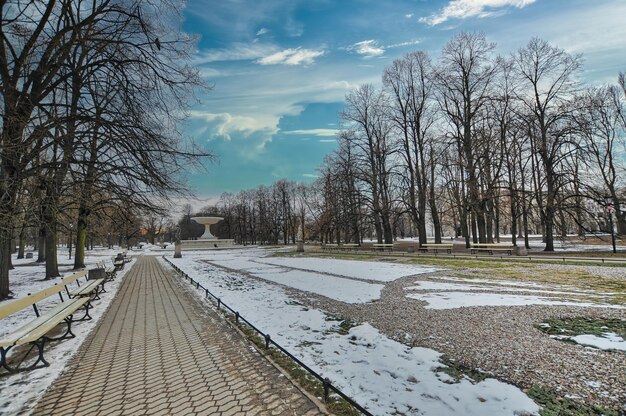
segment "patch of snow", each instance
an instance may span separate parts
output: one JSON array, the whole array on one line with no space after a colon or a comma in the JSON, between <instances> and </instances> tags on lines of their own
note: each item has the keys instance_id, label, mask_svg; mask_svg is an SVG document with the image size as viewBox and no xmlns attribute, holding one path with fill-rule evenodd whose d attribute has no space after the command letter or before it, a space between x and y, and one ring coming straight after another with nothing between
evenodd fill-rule
<instances>
[{"instance_id":1,"label":"patch of snow","mask_svg":"<svg viewBox=\"0 0 626 416\"><path fill-rule=\"evenodd\" d=\"M406 290L437 291L478 291L515 292L556 294L575 295L581 295L577 292L556 291L514 287L495 287L487 285L471 285L459 283L446 283L427 281L417 281L414 283L418 286L410 286L403 288Z\"/></svg>"},{"instance_id":2,"label":"patch of snow","mask_svg":"<svg viewBox=\"0 0 626 416\"><path fill-rule=\"evenodd\" d=\"M479 293L457 292L448 291L439 293L411 293L406 295L407 298L423 301L427 303L425 309L450 309L464 307L491 306L517 306L540 305L574 306L585 307L601 307L619 309L624 309L626 308L618 305L588 303L563 300L555 298L543 297L528 295L516 295L493 293Z\"/></svg>"},{"instance_id":3,"label":"patch of snow","mask_svg":"<svg viewBox=\"0 0 626 416\"><path fill-rule=\"evenodd\" d=\"M599 336L590 334L586 334L569 337L569 339L581 345L592 347L604 350L615 350L626 351L626 341L618 334L611 332L606 332Z\"/></svg>"},{"instance_id":4,"label":"patch of snow","mask_svg":"<svg viewBox=\"0 0 626 416\"><path fill-rule=\"evenodd\" d=\"M299 257L277 257L275 258L268 258L258 259L257 262L298 269L332 274L359 279L371 280L383 282L390 282L403 277L435 272L441 269L416 265L395 264L380 262L349 260L319 258Z\"/></svg>"},{"instance_id":5,"label":"patch of snow","mask_svg":"<svg viewBox=\"0 0 626 416\"><path fill-rule=\"evenodd\" d=\"M595 389L600 389L602 385L603 384L597 381L588 380L584 380L584 383L589 386Z\"/></svg>"},{"instance_id":6,"label":"patch of snow","mask_svg":"<svg viewBox=\"0 0 626 416\"><path fill-rule=\"evenodd\" d=\"M446 276L430 276L431 279L443 280L455 282L474 283L484 283L496 285L513 286L523 286L543 288L548 286L533 282L524 282L508 281L491 279L475 278L462 278Z\"/></svg>"},{"instance_id":7,"label":"patch of snow","mask_svg":"<svg viewBox=\"0 0 626 416\"><path fill-rule=\"evenodd\" d=\"M298 270L282 270L278 272L271 272L267 271L253 274L257 277L277 283L303 291L318 294L329 298L348 303L364 303L379 299L383 285L362 282Z\"/></svg>"},{"instance_id":8,"label":"patch of snow","mask_svg":"<svg viewBox=\"0 0 626 416\"><path fill-rule=\"evenodd\" d=\"M230 269L247 272L259 278L283 285L306 292L318 294L329 298L348 303L364 303L379 299L383 285L376 284L293 268L288 266L279 267L267 259L262 262L258 260L269 254L267 251L263 252L256 250L249 251L247 257L244 251L222 253L219 257L194 253L194 257L207 258L207 262ZM280 265L284 262L276 262Z\"/></svg>"}]
</instances>

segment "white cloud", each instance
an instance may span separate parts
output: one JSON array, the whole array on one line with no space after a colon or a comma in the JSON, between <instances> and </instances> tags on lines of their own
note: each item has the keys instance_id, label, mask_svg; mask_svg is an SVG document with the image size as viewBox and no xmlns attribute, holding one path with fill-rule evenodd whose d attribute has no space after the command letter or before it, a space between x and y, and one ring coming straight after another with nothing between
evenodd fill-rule
<instances>
[{"instance_id":1,"label":"white cloud","mask_svg":"<svg viewBox=\"0 0 626 416\"><path fill-rule=\"evenodd\" d=\"M304 177L307 178L319 178L319 175L315 174L305 173L301 175Z\"/></svg>"},{"instance_id":2,"label":"white cloud","mask_svg":"<svg viewBox=\"0 0 626 416\"><path fill-rule=\"evenodd\" d=\"M412 13L408 13L410 14L405 14L405 18L409 19L413 17L414 14Z\"/></svg>"},{"instance_id":3,"label":"white cloud","mask_svg":"<svg viewBox=\"0 0 626 416\"><path fill-rule=\"evenodd\" d=\"M228 48L211 49L199 51L194 58L194 63L197 65L214 62L227 61L236 61L258 59L273 53L278 49L273 45L254 43L249 44L241 43L236 43Z\"/></svg>"},{"instance_id":4,"label":"white cloud","mask_svg":"<svg viewBox=\"0 0 626 416\"><path fill-rule=\"evenodd\" d=\"M196 110L189 111L189 118L203 121L203 128L195 133L199 135L208 136L209 140L215 139L232 140L233 136L242 137L248 137L253 135L253 133L259 133L271 136L277 132L277 121L275 117L254 117L238 115L233 115L227 112L221 113L214 113Z\"/></svg>"},{"instance_id":5,"label":"white cloud","mask_svg":"<svg viewBox=\"0 0 626 416\"><path fill-rule=\"evenodd\" d=\"M418 40L415 40L411 41L401 42L396 44L386 45L385 48L394 48L408 46L419 44L422 41Z\"/></svg>"},{"instance_id":6,"label":"white cloud","mask_svg":"<svg viewBox=\"0 0 626 416\"><path fill-rule=\"evenodd\" d=\"M367 58L375 57L384 54L385 50L384 47L380 46L377 41L370 39L355 43L347 48L346 49L350 51L353 51Z\"/></svg>"},{"instance_id":7,"label":"white cloud","mask_svg":"<svg viewBox=\"0 0 626 416\"><path fill-rule=\"evenodd\" d=\"M288 65L305 65L312 64L317 57L323 56L325 52L321 50L304 49L300 48L292 49L290 48L268 55L256 60L255 62L262 65L275 65L279 64Z\"/></svg>"},{"instance_id":8,"label":"white cloud","mask_svg":"<svg viewBox=\"0 0 626 416\"><path fill-rule=\"evenodd\" d=\"M283 131L283 133L287 134L304 135L308 135L324 137L332 137L338 134L340 130L334 129L309 129L305 130L299 130Z\"/></svg>"},{"instance_id":9,"label":"white cloud","mask_svg":"<svg viewBox=\"0 0 626 416\"><path fill-rule=\"evenodd\" d=\"M267 28L263 27L257 31L256 36L261 36L269 32L269 30Z\"/></svg>"},{"instance_id":10,"label":"white cloud","mask_svg":"<svg viewBox=\"0 0 626 416\"><path fill-rule=\"evenodd\" d=\"M420 22L426 23L430 25L437 25L452 19L464 19L470 17L487 17L497 13L494 9L510 7L522 8L537 1L535 0L452 0L440 11L428 17L419 18Z\"/></svg>"}]
</instances>

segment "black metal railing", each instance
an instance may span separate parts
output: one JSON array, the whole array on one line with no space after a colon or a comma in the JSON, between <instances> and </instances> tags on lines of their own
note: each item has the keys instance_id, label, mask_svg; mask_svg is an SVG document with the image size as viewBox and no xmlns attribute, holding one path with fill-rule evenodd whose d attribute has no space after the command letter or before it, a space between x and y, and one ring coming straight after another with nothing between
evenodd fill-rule
<instances>
[{"instance_id":1,"label":"black metal railing","mask_svg":"<svg viewBox=\"0 0 626 416\"><path fill-rule=\"evenodd\" d=\"M213 299L216 303L218 310L229 311L235 318L237 324L243 322L264 339L265 343L265 348L269 349L272 345L297 364L320 382L322 383L324 391L324 400L327 402L332 391L344 400L351 406L358 411L367 416L373 416L372 414L343 392L333 384L330 379L319 374L308 366L271 338L270 334L265 333L259 329L253 324L242 316L235 310L222 301L220 297L217 296L210 291L175 265L163 255L163 259L179 274L186 279L198 290L203 290L207 299Z\"/></svg>"}]
</instances>

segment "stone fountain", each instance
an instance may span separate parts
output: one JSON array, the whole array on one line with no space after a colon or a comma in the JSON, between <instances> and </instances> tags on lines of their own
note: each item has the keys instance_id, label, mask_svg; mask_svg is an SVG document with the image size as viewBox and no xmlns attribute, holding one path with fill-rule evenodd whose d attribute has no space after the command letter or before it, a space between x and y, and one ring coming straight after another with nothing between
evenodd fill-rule
<instances>
[{"instance_id":1,"label":"stone fountain","mask_svg":"<svg viewBox=\"0 0 626 416\"><path fill-rule=\"evenodd\" d=\"M234 239L220 239L211 234L210 226L218 223L224 219L221 217L192 217L191 219L196 222L205 226L204 234L196 240L181 240L181 248L185 250L212 249L216 249L232 247L234 244Z\"/></svg>"}]
</instances>

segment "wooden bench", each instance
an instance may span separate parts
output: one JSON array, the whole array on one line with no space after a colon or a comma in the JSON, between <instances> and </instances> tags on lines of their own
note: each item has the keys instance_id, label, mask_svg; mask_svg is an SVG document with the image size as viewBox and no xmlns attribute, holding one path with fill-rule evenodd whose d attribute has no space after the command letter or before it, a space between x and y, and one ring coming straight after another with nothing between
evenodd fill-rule
<instances>
[{"instance_id":1,"label":"wooden bench","mask_svg":"<svg viewBox=\"0 0 626 416\"><path fill-rule=\"evenodd\" d=\"M470 251L472 255L481 251L485 251L492 255L494 251L496 252L500 251L507 252L510 256L515 247L511 244L501 243L471 243L470 246Z\"/></svg>"},{"instance_id":2,"label":"wooden bench","mask_svg":"<svg viewBox=\"0 0 626 416\"><path fill-rule=\"evenodd\" d=\"M346 250L357 250L360 246L360 244L354 243L345 243L340 247Z\"/></svg>"},{"instance_id":3,"label":"wooden bench","mask_svg":"<svg viewBox=\"0 0 626 416\"><path fill-rule=\"evenodd\" d=\"M0 366L11 372L35 368L40 363L47 367L49 363L44 359L44 347L47 342L60 340L74 337L72 330L72 322L91 319L89 311L91 296L79 296L65 301L61 292L65 289L65 284L55 284L55 285L38 292L10 302L0 306L0 319L14 314L32 305L36 318L9 334L0 337ZM8 352L16 347L28 344L32 345L21 358L16 357L17 365L10 365L8 361ZM37 303L58 293L61 302L43 313L37 308ZM29 355L33 348L37 348L38 356L34 363L24 368L19 367ZM59 336L51 337L47 335L61 323L65 323L66 327L65 333ZM85 309L84 316L79 319L74 319L73 315L81 308ZM75 275L72 275L63 280L70 280Z\"/></svg>"},{"instance_id":4,"label":"wooden bench","mask_svg":"<svg viewBox=\"0 0 626 416\"><path fill-rule=\"evenodd\" d=\"M327 243L328 244L323 244L322 247L323 250L328 250L339 249L339 244Z\"/></svg>"},{"instance_id":5,"label":"wooden bench","mask_svg":"<svg viewBox=\"0 0 626 416\"><path fill-rule=\"evenodd\" d=\"M424 252L428 252L428 251L433 249L434 253L438 253L439 250L446 250L448 254L451 254L453 248L453 244L447 243L424 243L426 244L421 244L418 249L419 251Z\"/></svg>"},{"instance_id":6,"label":"wooden bench","mask_svg":"<svg viewBox=\"0 0 626 416\"><path fill-rule=\"evenodd\" d=\"M104 269L106 278L106 281L111 281L115 279L117 271L116 267L114 265L107 267L105 261L101 261L96 264L96 268Z\"/></svg>"},{"instance_id":7,"label":"wooden bench","mask_svg":"<svg viewBox=\"0 0 626 416\"><path fill-rule=\"evenodd\" d=\"M87 296L94 300L100 300L99 293L105 292L104 285L107 278L103 278L87 280L88 273L87 269L82 271L75 273L68 277L63 279L61 283L65 288L67 293L70 298L81 297ZM69 285L76 283L76 287L70 290ZM85 278L84 282L79 281L81 278Z\"/></svg>"},{"instance_id":8,"label":"wooden bench","mask_svg":"<svg viewBox=\"0 0 626 416\"><path fill-rule=\"evenodd\" d=\"M118 255L118 256L113 259L113 265L116 271L122 270L124 267L126 262L125 261L123 256Z\"/></svg>"},{"instance_id":9,"label":"wooden bench","mask_svg":"<svg viewBox=\"0 0 626 416\"><path fill-rule=\"evenodd\" d=\"M376 243L371 246L375 249L374 250L386 251L384 250L393 251L393 248L394 244L390 243Z\"/></svg>"},{"instance_id":10,"label":"wooden bench","mask_svg":"<svg viewBox=\"0 0 626 416\"><path fill-rule=\"evenodd\" d=\"M127 254L127 252L123 252L122 255L124 263L128 263L132 261L132 257Z\"/></svg>"}]
</instances>

